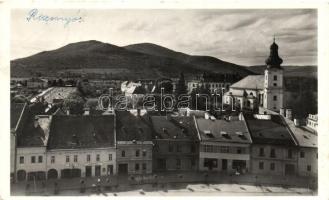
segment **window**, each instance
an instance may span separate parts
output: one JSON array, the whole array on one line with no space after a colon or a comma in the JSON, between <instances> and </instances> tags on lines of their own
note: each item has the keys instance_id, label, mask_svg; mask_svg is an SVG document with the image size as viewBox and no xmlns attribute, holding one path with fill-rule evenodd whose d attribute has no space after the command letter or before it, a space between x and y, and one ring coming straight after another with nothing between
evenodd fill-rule
<instances>
[{"instance_id":1,"label":"window","mask_svg":"<svg viewBox=\"0 0 329 200\"><path fill-rule=\"evenodd\" d=\"M146 163L143 163L142 166L142 170L146 170L147 168Z\"/></svg>"},{"instance_id":2,"label":"window","mask_svg":"<svg viewBox=\"0 0 329 200\"><path fill-rule=\"evenodd\" d=\"M237 154L241 154L242 153L242 149L241 148L237 148Z\"/></svg>"},{"instance_id":3,"label":"window","mask_svg":"<svg viewBox=\"0 0 329 200\"><path fill-rule=\"evenodd\" d=\"M35 163L36 161L36 160L35 156L32 156L31 159L31 163Z\"/></svg>"},{"instance_id":4,"label":"window","mask_svg":"<svg viewBox=\"0 0 329 200\"><path fill-rule=\"evenodd\" d=\"M273 75L275 76L273 78L275 82L277 79L277 75Z\"/></svg>"},{"instance_id":5,"label":"window","mask_svg":"<svg viewBox=\"0 0 329 200\"><path fill-rule=\"evenodd\" d=\"M191 147L191 152L194 153L196 152L196 148L194 144L192 144Z\"/></svg>"},{"instance_id":6,"label":"window","mask_svg":"<svg viewBox=\"0 0 329 200\"><path fill-rule=\"evenodd\" d=\"M136 150L136 157L139 157L140 155L140 150Z\"/></svg>"},{"instance_id":7,"label":"window","mask_svg":"<svg viewBox=\"0 0 329 200\"><path fill-rule=\"evenodd\" d=\"M270 168L272 171L275 170L275 163L271 163L270 166Z\"/></svg>"},{"instance_id":8,"label":"window","mask_svg":"<svg viewBox=\"0 0 329 200\"><path fill-rule=\"evenodd\" d=\"M311 171L311 165L307 165L307 171Z\"/></svg>"},{"instance_id":9,"label":"window","mask_svg":"<svg viewBox=\"0 0 329 200\"><path fill-rule=\"evenodd\" d=\"M288 149L288 158L291 159L292 157L292 149Z\"/></svg>"},{"instance_id":10,"label":"window","mask_svg":"<svg viewBox=\"0 0 329 200\"><path fill-rule=\"evenodd\" d=\"M42 163L43 161L43 156L38 156L38 163Z\"/></svg>"},{"instance_id":11,"label":"window","mask_svg":"<svg viewBox=\"0 0 329 200\"><path fill-rule=\"evenodd\" d=\"M220 149L221 153L229 153L229 147L225 146L221 146Z\"/></svg>"},{"instance_id":12,"label":"window","mask_svg":"<svg viewBox=\"0 0 329 200\"><path fill-rule=\"evenodd\" d=\"M98 153L96 156L96 161L100 161L100 155Z\"/></svg>"},{"instance_id":13,"label":"window","mask_svg":"<svg viewBox=\"0 0 329 200\"><path fill-rule=\"evenodd\" d=\"M19 161L20 164L24 164L24 157L22 156L20 156Z\"/></svg>"},{"instance_id":14,"label":"window","mask_svg":"<svg viewBox=\"0 0 329 200\"><path fill-rule=\"evenodd\" d=\"M147 153L148 152L144 149L142 152L143 157L146 157Z\"/></svg>"},{"instance_id":15,"label":"window","mask_svg":"<svg viewBox=\"0 0 329 200\"><path fill-rule=\"evenodd\" d=\"M305 154L302 150L300 153L300 158L304 158L305 156Z\"/></svg>"},{"instance_id":16,"label":"window","mask_svg":"<svg viewBox=\"0 0 329 200\"><path fill-rule=\"evenodd\" d=\"M259 162L259 169L262 169L260 170L264 169L264 163L263 162Z\"/></svg>"},{"instance_id":17,"label":"window","mask_svg":"<svg viewBox=\"0 0 329 200\"><path fill-rule=\"evenodd\" d=\"M182 152L182 149L180 145L179 144L175 147L177 147L177 152Z\"/></svg>"},{"instance_id":18,"label":"window","mask_svg":"<svg viewBox=\"0 0 329 200\"><path fill-rule=\"evenodd\" d=\"M121 151L121 157L125 157L125 151Z\"/></svg>"},{"instance_id":19,"label":"window","mask_svg":"<svg viewBox=\"0 0 329 200\"><path fill-rule=\"evenodd\" d=\"M181 160L180 159L176 159L176 168L179 169L181 168Z\"/></svg>"},{"instance_id":20,"label":"window","mask_svg":"<svg viewBox=\"0 0 329 200\"><path fill-rule=\"evenodd\" d=\"M263 157L265 154L264 153L264 149L265 148L261 147L259 149L259 156Z\"/></svg>"},{"instance_id":21,"label":"window","mask_svg":"<svg viewBox=\"0 0 329 200\"><path fill-rule=\"evenodd\" d=\"M277 84L278 83L273 83L273 87L274 85L276 88Z\"/></svg>"},{"instance_id":22,"label":"window","mask_svg":"<svg viewBox=\"0 0 329 200\"><path fill-rule=\"evenodd\" d=\"M112 161L112 154L109 154L109 161Z\"/></svg>"},{"instance_id":23,"label":"window","mask_svg":"<svg viewBox=\"0 0 329 200\"><path fill-rule=\"evenodd\" d=\"M70 162L70 157L68 156L66 156L66 161L67 163Z\"/></svg>"},{"instance_id":24,"label":"window","mask_svg":"<svg viewBox=\"0 0 329 200\"><path fill-rule=\"evenodd\" d=\"M277 101L277 96L273 96L273 101Z\"/></svg>"},{"instance_id":25,"label":"window","mask_svg":"<svg viewBox=\"0 0 329 200\"><path fill-rule=\"evenodd\" d=\"M87 158L87 162L90 162L91 157L88 153Z\"/></svg>"},{"instance_id":26,"label":"window","mask_svg":"<svg viewBox=\"0 0 329 200\"><path fill-rule=\"evenodd\" d=\"M76 155L74 155L74 162L77 162L78 160L78 156Z\"/></svg>"},{"instance_id":27,"label":"window","mask_svg":"<svg viewBox=\"0 0 329 200\"><path fill-rule=\"evenodd\" d=\"M270 157L273 158L275 158L276 157L275 150L276 149L272 148L270 153Z\"/></svg>"},{"instance_id":28,"label":"window","mask_svg":"<svg viewBox=\"0 0 329 200\"><path fill-rule=\"evenodd\" d=\"M169 152L173 152L173 145L171 144L169 144L168 149Z\"/></svg>"},{"instance_id":29,"label":"window","mask_svg":"<svg viewBox=\"0 0 329 200\"><path fill-rule=\"evenodd\" d=\"M139 169L139 164L137 162L135 165L135 170L138 171Z\"/></svg>"},{"instance_id":30,"label":"window","mask_svg":"<svg viewBox=\"0 0 329 200\"><path fill-rule=\"evenodd\" d=\"M51 156L51 163L55 163L55 156Z\"/></svg>"}]
</instances>

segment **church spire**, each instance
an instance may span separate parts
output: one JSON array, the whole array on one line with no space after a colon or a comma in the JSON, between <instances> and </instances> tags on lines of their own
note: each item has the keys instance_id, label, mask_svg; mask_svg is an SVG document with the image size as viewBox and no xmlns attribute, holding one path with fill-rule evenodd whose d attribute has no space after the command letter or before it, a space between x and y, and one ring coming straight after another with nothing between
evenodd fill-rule
<instances>
[{"instance_id":1,"label":"church spire","mask_svg":"<svg viewBox=\"0 0 329 200\"><path fill-rule=\"evenodd\" d=\"M271 46L270 47L270 54L268 58L267 58L265 62L266 62L268 68L281 68L280 66L282 63L283 62L281 58L279 57L278 50L279 47L278 46L275 42L275 34L273 37L273 42Z\"/></svg>"}]
</instances>

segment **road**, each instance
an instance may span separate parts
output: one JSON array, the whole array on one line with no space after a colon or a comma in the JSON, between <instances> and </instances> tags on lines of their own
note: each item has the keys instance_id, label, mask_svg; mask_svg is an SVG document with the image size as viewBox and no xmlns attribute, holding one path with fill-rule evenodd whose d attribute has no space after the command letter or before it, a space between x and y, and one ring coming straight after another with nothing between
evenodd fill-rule
<instances>
[{"instance_id":1,"label":"road","mask_svg":"<svg viewBox=\"0 0 329 200\"><path fill-rule=\"evenodd\" d=\"M85 191L87 192L82 195L89 196L243 196L247 195L254 196L286 196L291 195L295 196L304 195L317 195L313 191L306 188L301 188L293 187L285 188L277 186L259 186L239 184L195 184L181 185L177 184L174 186L166 186L162 188L143 187L143 189L134 189L129 191L115 192L109 192L103 191L98 194L89 190ZM80 195L82 194L75 190L65 190L61 191L59 195L64 196L71 196Z\"/></svg>"}]
</instances>

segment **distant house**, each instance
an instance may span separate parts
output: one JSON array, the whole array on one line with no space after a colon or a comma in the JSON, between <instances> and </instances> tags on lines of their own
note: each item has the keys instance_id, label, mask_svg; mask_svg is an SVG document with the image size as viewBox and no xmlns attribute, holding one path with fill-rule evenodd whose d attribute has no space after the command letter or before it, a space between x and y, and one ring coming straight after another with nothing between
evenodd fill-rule
<instances>
[{"instance_id":1,"label":"distant house","mask_svg":"<svg viewBox=\"0 0 329 200\"><path fill-rule=\"evenodd\" d=\"M168 116L151 116L150 119L154 133L153 138L154 145L153 158L153 167L154 171L194 171L198 169L199 149L199 142L194 122L193 117L179 117L167 115Z\"/></svg>"},{"instance_id":2,"label":"distant house","mask_svg":"<svg viewBox=\"0 0 329 200\"><path fill-rule=\"evenodd\" d=\"M251 149L251 172L255 174L278 175L286 176L291 175L298 175L298 167L297 163L298 159L298 143L286 124L284 118L280 115L256 115L247 115L245 116L248 127L249 128L253 143Z\"/></svg>"},{"instance_id":3,"label":"distant house","mask_svg":"<svg viewBox=\"0 0 329 200\"><path fill-rule=\"evenodd\" d=\"M141 116L140 110L136 116L128 111L117 111L116 114L117 127L116 125L117 133L117 168L119 174L148 174L152 173L152 152L153 148L152 135L152 131L150 127Z\"/></svg>"},{"instance_id":4,"label":"distant house","mask_svg":"<svg viewBox=\"0 0 329 200\"><path fill-rule=\"evenodd\" d=\"M40 89L47 88L48 86L48 80L44 79L36 78L32 78L28 80L27 81L27 88L36 89Z\"/></svg>"},{"instance_id":5,"label":"distant house","mask_svg":"<svg viewBox=\"0 0 329 200\"><path fill-rule=\"evenodd\" d=\"M315 131L317 131L318 125L318 116L317 114L311 115L313 114L309 114L306 120L307 120L306 123L307 127L308 127L314 130Z\"/></svg>"},{"instance_id":6,"label":"distant house","mask_svg":"<svg viewBox=\"0 0 329 200\"><path fill-rule=\"evenodd\" d=\"M219 171L229 173L235 173L233 172L244 173L249 172L251 167L250 150L250 146L252 142L247 126L242 114L237 118L229 120L224 120L199 118L195 118L195 122L197 127L200 140L200 146L199 169L202 171Z\"/></svg>"}]
</instances>

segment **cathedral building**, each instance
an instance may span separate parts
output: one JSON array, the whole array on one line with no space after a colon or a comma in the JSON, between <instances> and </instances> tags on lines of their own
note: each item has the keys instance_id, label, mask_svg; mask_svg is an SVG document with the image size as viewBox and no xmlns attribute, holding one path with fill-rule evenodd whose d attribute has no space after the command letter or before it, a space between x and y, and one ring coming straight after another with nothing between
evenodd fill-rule
<instances>
[{"instance_id":1,"label":"cathedral building","mask_svg":"<svg viewBox=\"0 0 329 200\"><path fill-rule=\"evenodd\" d=\"M270 54L265 62L267 66L265 70L264 75L250 75L239 81L230 86L229 91L224 94L224 103L237 106L241 109L246 110L254 110L258 108L260 113L265 114L275 112L277 113L281 110L279 109L284 107L284 92L283 75L284 71L281 65L283 61L279 56L278 50L279 48L275 42L275 37L270 49Z\"/></svg>"}]
</instances>

